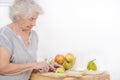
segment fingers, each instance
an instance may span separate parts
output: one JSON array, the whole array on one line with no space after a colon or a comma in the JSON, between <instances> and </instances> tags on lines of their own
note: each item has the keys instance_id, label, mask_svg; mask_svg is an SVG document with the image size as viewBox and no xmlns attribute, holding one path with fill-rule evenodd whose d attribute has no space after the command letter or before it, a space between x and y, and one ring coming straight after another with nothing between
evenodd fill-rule
<instances>
[{"instance_id":1,"label":"fingers","mask_svg":"<svg viewBox=\"0 0 120 80\"><path fill-rule=\"evenodd\" d=\"M48 72L50 68L48 67L50 66L47 66L43 67L43 70L46 72Z\"/></svg>"},{"instance_id":2,"label":"fingers","mask_svg":"<svg viewBox=\"0 0 120 80\"><path fill-rule=\"evenodd\" d=\"M34 70L31 72L36 73L38 73L40 71L36 69L32 69Z\"/></svg>"},{"instance_id":3,"label":"fingers","mask_svg":"<svg viewBox=\"0 0 120 80\"><path fill-rule=\"evenodd\" d=\"M46 72L42 69L37 70L41 73Z\"/></svg>"},{"instance_id":4,"label":"fingers","mask_svg":"<svg viewBox=\"0 0 120 80\"><path fill-rule=\"evenodd\" d=\"M49 71L55 71L56 67L55 69L54 65L49 65L49 69L50 67Z\"/></svg>"},{"instance_id":5,"label":"fingers","mask_svg":"<svg viewBox=\"0 0 120 80\"><path fill-rule=\"evenodd\" d=\"M54 66L56 68L62 68L64 70L66 69L61 65L57 63L55 63Z\"/></svg>"},{"instance_id":6,"label":"fingers","mask_svg":"<svg viewBox=\"0 0 120 80\"><path fill-rule=\"evenodd\" d=\"M63 68L63 66L57 63L54 63L54 67L57 68Z\"/></svg>"},{"instance_id":7,"label":"fingers","mask_svg":"<svg viewBox=\"0 0 120 80\"><path fill-rule=\"evenodd\" d=\"M50 66L50 70L48 70L53 72L57 69L55 68L63 68L63 69L65 68L61 65L57 63L52 64Z\"/></svg>"},{"instance_id":8,"label":"fingers","mask_svg":"<svg viewBox=\"0 0 120 80\"><path fill-rule=\"evenodd\" d=\"M45 62L41 62L35 63L35 64L33 68L33 70L34 68L36 73L37 71L40 72L48 72L49 70L49 64L48 63L44 61Z\"/></svg>"}]
</instances>

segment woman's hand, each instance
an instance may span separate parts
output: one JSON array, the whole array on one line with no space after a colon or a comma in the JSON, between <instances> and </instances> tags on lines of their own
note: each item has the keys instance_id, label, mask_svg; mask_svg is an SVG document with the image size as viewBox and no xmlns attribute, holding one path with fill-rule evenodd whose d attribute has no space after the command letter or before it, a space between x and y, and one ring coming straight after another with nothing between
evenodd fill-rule
<instances>
[{"instance_id":1,"label":"woman's hand","mask_svg":"<svg viewBox=\"0 0 120 80\"><path fill-rule=\"evenodd\" d=\"M44 61L43 62L39 62L34 64L33 68L33 72L40 72L40 73L44 72L48 72L50 68L50 64Z\"/></svg>"},{"instance_id":2,"label":"woman's hand","mask_svg":"<svg viewBox=\"0 0 120 80\"><path fill-rule=\"evenodd\" d=\"M55 62L53 63L55 64L53 64L55 68L63 68L63 66Z\"/></svg>"},{"instance_id":3,"label":"woman's hand","mask_svg":"<svg viewBox=\"0 0 120 80\"><path fill-rule=\"evenodd\" d=\"M63 68L63 69L65 68L61 65L55 62L53 63L55 64L51 64L50 67L49 71L55 71L57 67L58 68Z\"/></svg>"},{"instance_id":4,"label":"woman's hand","mask_svg":"<svg viewBox=\"0 0 120 80\"><path fill-rule=\"evenodd\" d=\"M39 62L34 64L33 72L36 73L41 73L45 72L54 71L57 69L55 68L63 68L63 69L65 68L61 65L55 62L54 64L50 64L45 61L41 62Z\"/></svg>"}]
</instances>

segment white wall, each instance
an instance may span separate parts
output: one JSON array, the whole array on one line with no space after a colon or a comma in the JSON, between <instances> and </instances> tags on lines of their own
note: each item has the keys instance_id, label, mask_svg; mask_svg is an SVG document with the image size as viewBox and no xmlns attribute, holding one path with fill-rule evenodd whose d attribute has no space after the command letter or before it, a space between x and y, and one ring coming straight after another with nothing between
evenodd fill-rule
<instances>
[{"instance_id":1,"label":"white wall","mask_svg":"<svg viewBox=\"0 0 120 80\"><path fill-rule=\"evenodd\" d=\"M85 68L88 61L92 59L96 59L96 64L98 65L98 69L103 70L107 70L111 75L111 80L120 80L119 73L120 75L120 61L119 63L120 57L120 31L119 26L120 28L120 1L118 0L38 0L39 3L43 8L45 12L44 15L40 16L37 22L37 26L34 28L37 32L39 35L39 42L38 57L38 61L40 61L46 58L54 57L57 54L65 54L69 52L73 52L77 59L77 62L73 69L79 70ZM3 7L0 7L0 27L5 25L6 24L10 21L7 14L7 7L4 6L4 10Z\"/></svg>"}]
</instances>

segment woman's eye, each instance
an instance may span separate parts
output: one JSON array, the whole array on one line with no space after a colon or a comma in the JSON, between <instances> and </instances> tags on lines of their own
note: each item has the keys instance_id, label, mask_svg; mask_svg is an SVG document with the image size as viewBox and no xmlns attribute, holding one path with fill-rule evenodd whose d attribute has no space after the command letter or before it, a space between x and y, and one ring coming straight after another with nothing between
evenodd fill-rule
<instances>
[{"instance_id":1,"label":"woman's eye","mask_svg":"<svg viewBox=\"0 0 120 80\"><path fill-rule=\"evenodd\" d=\"M28 20L32 21L35 19L31 18Z\"/></svg>"},{"instance_id":2,"label":"woman's eye","mask_svg":"<svg viewBox=\"0 0 120 80\"><path fill-rule=\"evenodd\" d=\"M35 18L30 18L29 21L33 21L37 19Z\"/></svg>"}]
</instances>

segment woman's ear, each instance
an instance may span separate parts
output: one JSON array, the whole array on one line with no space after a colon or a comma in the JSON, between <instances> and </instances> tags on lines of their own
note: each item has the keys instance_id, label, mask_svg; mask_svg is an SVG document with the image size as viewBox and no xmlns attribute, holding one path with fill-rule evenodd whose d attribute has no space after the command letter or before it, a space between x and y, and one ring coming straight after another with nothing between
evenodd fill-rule
<instances>
[{"instance_id":1,"label":"woman's ear","mask_svg":"<svg viewBox=\"0 0 120 80\"><path fill-rule=\"evenodd\" d=\"M20 20L20 17L16 15L17 16L14 16L13 20L16 21Z\"/></svg>"}]
</instances>

